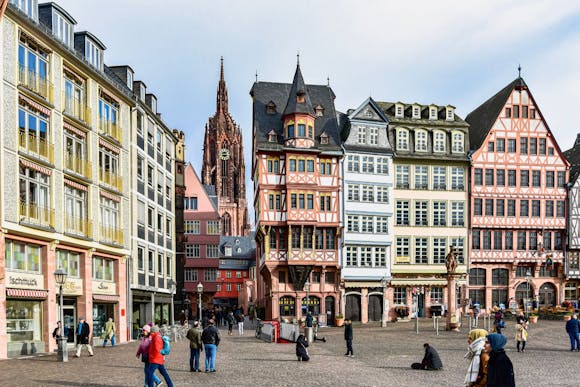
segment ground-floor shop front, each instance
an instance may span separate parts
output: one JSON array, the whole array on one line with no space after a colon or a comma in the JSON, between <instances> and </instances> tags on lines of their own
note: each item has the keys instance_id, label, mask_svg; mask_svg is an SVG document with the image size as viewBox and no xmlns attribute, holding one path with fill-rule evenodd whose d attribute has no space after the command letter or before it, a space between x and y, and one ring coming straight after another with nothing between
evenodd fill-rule
<instances>
[{"instance_id":1,"label":"ground-floor shop front","mask_svg":"<svg viewBox=\"0 0 580 387\"><path fill-rule=\"evenodd\" d=\"M341 309L344 310L344 317L353 321L365 324L369 322L382 322L386 321L389 304L386 297L387 292L386 281L383 285L380 281L345 281L344 286Z\"/></svg>"},{"instance_id":2,"label":"ground-floor shop front","mask_svg":"<svg viewBox=\"0 0 580 387\"><path fill-rule=\"evenodd\" d=\"M158 292L153 292L133 289L131 293L132 295L131 305L132 305L130 326L132 327L131 332L132 339L137 339L139 334L139 328L141 328L146 324L151 323L157 325L167 325L172 321L171 316L171 295L166 293Z\"/></svg>"}]
</instances>

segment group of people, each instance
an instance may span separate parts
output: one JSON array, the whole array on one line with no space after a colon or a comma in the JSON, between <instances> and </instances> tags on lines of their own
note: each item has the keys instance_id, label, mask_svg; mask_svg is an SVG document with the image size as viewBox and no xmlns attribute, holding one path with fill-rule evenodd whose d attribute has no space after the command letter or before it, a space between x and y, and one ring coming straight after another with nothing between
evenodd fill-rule
<instances>
[{"instance_id":1,"label":"group of people","mask_svg":"<svg viewBox=\"0 0 580 387\"><path fill-rule=\"evenodd\" d=\"M86 321L84 317L80 317L75 330L76 340L76 358L80 357L83 346L87 350L90 357L94 356L94 352L91 343L91 330L89 325ZM111 341L111 345L114 346L115 342L116 326L112 318L108 318L108 320L105 324L101 338L103 339L103 347L105 347L108 341ZM61 321L57 321L57 327L52 331L52 336L56 341L59 346L61 338L69 338L69 328L63 326Z\"/></svg>"}]
</instances>

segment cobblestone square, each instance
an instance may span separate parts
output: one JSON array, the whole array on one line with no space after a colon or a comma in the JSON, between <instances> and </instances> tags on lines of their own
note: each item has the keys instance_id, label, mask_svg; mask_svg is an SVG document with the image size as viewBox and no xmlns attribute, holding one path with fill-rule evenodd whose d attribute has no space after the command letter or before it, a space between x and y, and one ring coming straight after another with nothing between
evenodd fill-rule
<instances>
[{"instance_id":1,"label":"cobblestone square","mask_svg":"<svg viewBox=\"0 0 580 387\"><path fill-rule=\"evenodd\" d=\"M219 347L215 374L190 373L188 361L188 340L174 343L166 365L175 385L180 386L195 384L229 386L332 386L339 385L362 386L463 386L466 364L463 358L466 350L466 329L459 333L442 331L437 337L430 320L421 321L419 336L415 332L414 321L407 323L389 323L387 327L354 325L354 358L344 357L345 348L342 328L328 328L319 330L327 339L327 343L317 342L310 347L311 362L296 362L294 344L270 344L257 340L249 326L244 336L229 336L222 330L222 342ZM80 359L72 357L68 363L57 363L54 355L1 361L2 386L141 386L143 379L143 365L134 355L138 344L134 342L129 344L95 349L95 356L90 358L85 351ZM577 368L580 352L571 353L563 322L543 321L531 326L529 342L525 353L517 353L515 349L513 321L509 321L505 333L509 340L507 347L508 353L513 362L518 386L577 386ZM410 370L410 364L422 359L422 345L427 341L439 351L445 370L431 372Z\"/></svg>"}]
</instances>

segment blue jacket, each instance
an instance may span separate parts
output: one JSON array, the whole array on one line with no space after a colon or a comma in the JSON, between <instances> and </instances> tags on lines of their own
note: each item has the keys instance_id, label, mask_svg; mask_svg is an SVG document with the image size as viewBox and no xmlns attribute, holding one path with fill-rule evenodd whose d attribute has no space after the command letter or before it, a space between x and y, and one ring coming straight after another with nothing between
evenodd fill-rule
<instances>
[{"instance_id":1,"label":"blue jacket","mask_svg":"<svg viewBox=\"0 0 580 387\"><path fill-rule=\"evenodd\" d=\"M567 333L579 333L580 331L580 321L576 319L572 318L566 324L566 329Z\"/></svg>"}]
</instances>

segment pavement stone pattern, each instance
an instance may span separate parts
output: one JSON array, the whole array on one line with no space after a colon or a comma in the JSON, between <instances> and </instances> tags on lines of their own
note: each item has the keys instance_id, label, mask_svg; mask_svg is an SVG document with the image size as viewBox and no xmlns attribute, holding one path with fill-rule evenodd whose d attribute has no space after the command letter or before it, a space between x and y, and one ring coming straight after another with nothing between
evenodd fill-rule
<instances>
[{"instance_id":1,"label":"pavement stone pattern","mask_svg":"<svg viewBox=\"0 0 580 387\"><path fill-rule=\"evenodd\" d=\"M269 344L254 338L254 332L248 323L244 336L227 336L227 331L221 330L222 341L218 349L215 373L189 373L189 342L185 340L173 343L170 355L166 359L166 366L176 386L200 384L226 386L333 386L341 385L356 386L462 386L467 365L465 360L467 328L462 328L461 333L441 331L437 337L430 320L420 321L420 334L415 334L415 321L391 323L385 328L374 325L354 325L354 358L345 357L345 345L342 328L321 328L319 334L327 339L326 343L316 342L309 347L311 362L297 362L294 344ZM80 358L71 357L68 363L57 363L55 355L0 361L1 386L85 386L90 387L113 386L142 386L144 378L143 365L135 356L138 343L132 343L97 349L93 358L84 350ZM580 352L570 352L569 341L562 321L540 321L529 328L529 339L525 354L515 351L515 321L508 321L504 332L510 341L506 347L514 366L517 386L577 386ZM443 371L429 371L411 370L410 364L421 360L425 341L437 348L444 365Z\"/></svg>"}]
</instances>

